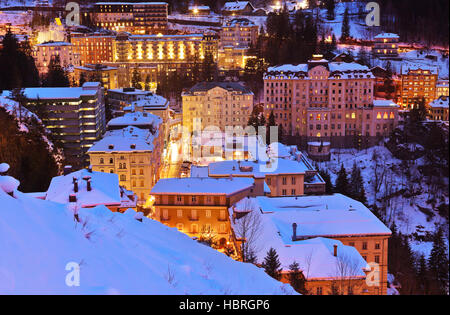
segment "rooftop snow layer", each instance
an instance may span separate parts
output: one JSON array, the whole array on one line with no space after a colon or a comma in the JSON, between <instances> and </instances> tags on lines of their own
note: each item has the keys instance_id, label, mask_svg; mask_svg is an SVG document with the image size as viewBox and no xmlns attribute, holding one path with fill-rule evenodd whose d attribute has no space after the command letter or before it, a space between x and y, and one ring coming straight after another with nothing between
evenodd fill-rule
<instances>
[{"instance_id":1,"label":"rooftop snow layer","mask_svg":"<svg viewBox=\"0 0 450 315\"><path fill-rule=\"evenodd\" d=\"M192 177L190 178L174 178L160 179L151 190L151 194L158 194L162 193L169 194L208 194L229 195L251 187L254 185L254 180L250 178L210 178Z\"/></svg>"},{"instance_id":2,"label":"rooftop snow layer","mask_svg":"<svg viewBox=\"0 0 450 315\"><path fill-rule=\"evenodd\" d=\"M154 147L153 144L154 138L152 134L147 130L132 126L127 127L119 130L108 131L102 139L94 143L91 148L89 148L88 152L118 152L131 151L135 152L142 151L153 151Z\"/></svg>"},{"instance_id":3,"label":"rooftop snow layer","mask_svg":"<svg viewBox=\"0 0 450 315\"><path fill-rule=\"evenodd\" d=\"M237 294L250 295L295 294L291 286L276 281L255 265L238 262L211 248L200 244L174 228L170 228L156 221L143 217L141 223L135 218L136 212L130 209L124 213L111 212L104 206L79 210L80 223L75 222L73 214L65 205L37 199L15 192L16 198L11 197L0 189L0 241L0 253L0 294L176 294L180 295L193 294ZM80 269L80 286L68 286L65 281L76 268L77 263Z\"/></svg>"},{"instance_id":4,"label":"rooftop snow layer","mask_svg":"<svg viewBox=\"0 0 450 315\"><path fill-rule=\"evenodd\" d=\"M86 169L84 169L65 175L57 176L52 179L46 195L45 200L56 202L62 204L69 204L69 195L73 194L76 195L77 203L80 207L90 207L100 205L120 205L122 200L121 199L118 174L98 172L94 171L90 172ZM87 181L82 178L90 177L92 190L90 191L87 190ZM78 183L78 192L74 192L73 178L76 178Z\"/></svg>"}]
</instances>

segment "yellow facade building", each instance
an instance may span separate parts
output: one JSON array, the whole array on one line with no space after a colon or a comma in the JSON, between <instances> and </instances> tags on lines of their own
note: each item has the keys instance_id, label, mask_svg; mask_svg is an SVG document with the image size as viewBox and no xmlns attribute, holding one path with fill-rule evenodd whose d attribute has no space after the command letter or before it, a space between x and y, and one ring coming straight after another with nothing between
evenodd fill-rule
<instances>
[{"instance_id":1,"label":"yellow facade building","mask_svg":"<svg viewBox=\"0 0 450 315\"><path fill-rule=\"evenodd\" d=\"M208 126L215 126L225 132L225 127L229 126L233 127L238 126L244 127L246 126L253 107L253 100L254 94L249 90L240 84L231 82L202 82L197 84L189 90L182 93L183 119L183 126L192 132L194 128L194 119L200 120L202 129Z\"/></svg>"},{"instance_id":2,"label":"yellow facade building","mask_svg":"<svg viewBox=\"0 0 450 315\"><path fill-rule=\"evenodd\" d=\"M162 161L162 149L161 130L162 120L158 117L151 117L154 121L153 126L150 130L144 125L137 126L133 124L133 119L129 117L125 118L132 120L128 126L121 129L115 129L108 131L102 139L94 144L88 151L92 168L96 171L117 174L119 178L120 185L136 193L139 199L138 204L142 205L147 201L150 191L159 178L159 174Z\"/></svg>"}]
</instances>

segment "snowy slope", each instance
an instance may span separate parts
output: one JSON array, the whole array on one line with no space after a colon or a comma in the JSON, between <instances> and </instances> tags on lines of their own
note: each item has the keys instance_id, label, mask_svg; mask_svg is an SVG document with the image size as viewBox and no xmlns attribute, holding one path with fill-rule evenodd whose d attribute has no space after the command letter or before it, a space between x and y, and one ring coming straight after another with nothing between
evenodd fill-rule
<instances>
[{"instance_id":1,"label":"snowy slope","mask_svg":"<svg viewBox=\"0 0 450 315\"><path fill-rule=\"evenodd\" d=\"M80 223L74 222L73 213L66 206L30 197L16 191L14 198L4 192L0 184L0 294L36 294L187 294L294 294L292 288L271 278L254 265L238 262L206 246L192 240L187 236L158 222L145 218L141 222L135 219L136 212L129 210L123 214L110 212L105 206L79 210ZM67 286L65 280L70 271L65 270L66 265L71 262L80 264L80 286ZM0 176L4 183L6 177Z\"/></svg>"},{"instance_id":2,"label":"snowy slope","mask_svg":"<svg viewBox=\"0 0 450 315\"><path fill-rule=\"evenodd\" d=\"M437 225L446 225L446 220L436 213L431 216L419 209L429 209L433 207L426 202L433 193L440 195L443 202L448 204L449 200L448 192L434 192L433 188L428 186L417 168L424 164L423 159L414 160L408 168L412 178L407 178L401 165L401 160L395 158L388 149L382 146L377 146L364 150L358 151L354 149L333 149L330 162L317 163L320 169L325 169L329 171L332 182L335 183L341 164L343 164L349 176L354 163L360 167L365 186L366 195L369 205L373 205L376 190L377 206L387 206L385 218L389 225L394 222L397 226L398 230L407 235L417 231L417 226L423 226L423 235L426 231L434 232ZM428 256L431 250L431 242L416 242L411 239L411 245L413 249ZM384 172L384 179L379 188L375 189L374 185L375 171L375 164L372 158L374 151L378 152L379 160L377 172L380 178ZM391 196L388 203L379 200L386 196ZM416 192L411 196L404 193ZM448 188L448 176L445 182Z\"/></svg>"}]
</instances>

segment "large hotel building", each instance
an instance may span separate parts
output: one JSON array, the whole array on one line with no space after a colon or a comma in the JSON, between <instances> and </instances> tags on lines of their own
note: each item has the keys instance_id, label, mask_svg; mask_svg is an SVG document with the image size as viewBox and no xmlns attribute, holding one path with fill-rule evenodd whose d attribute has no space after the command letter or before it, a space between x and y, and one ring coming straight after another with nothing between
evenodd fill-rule
<instances>
[{"instance_id":1,"label":"large hotel building","mask_svg":"<svg viewBox=\"0 0 450 315\"><path fill-rule=\"evenodd\" d=\"M94 19L97 26L100 27L117 31L124 31L136 34L152 34L164 31L167 27L168 4L164 2L138 2L134 3L128 2L99 2L94 5Z\"/></svg>"},{"instance_id":2,"label":"large hotel building","mask_svg":"<svg viewBox=\"0 0 450 315\"><path fill-rule=\"evenodd\" d=\"M390 100L374 100L374 90L375 78L368 67L352 62L330 62L319 55L315 55L307 64L291 65L285 65L269 68L264 77L264 91L265 111L267 118L273 110L277 125L282 127L284 135L299 136L308 141L315 141L319 140L330 141L353 141L357 137L375 138L386 135L396 126L398 119L398 106Z\"/></svg>"},{"instance_id":3,"label":"large hotel building","mask_svg":"<svg viewBox=\"0 0 450 315\"><path fill-rule=\"evenodd\" d=\"M401 96L399 99L399 104L405 109L412 109L417 102L417 99L424 98L426 106L437 98L436 93L436 88L438 77L438 69L435 67L430 67L422 65L410 64L403 64L401 71Z\"/></svg>"},{"instance_id":4,"label":"large hotel building","mask_svg":"<svg viewBox=\"0 0 450 315\"><path fill-rule=\"evenodd\" d=\"M172 35L131 35L123 32L115 36L100 34L89 35L79 34L72 36L71 40L74 50L79 57L81 65L92 64L102 64L118 68L118 86L125 87L130 86L132 74L135 69L139 72L143 85L149 83L151 87L155 86L158 74L174 71L190 71L195 63L201 63L208 50L216 59L218 47L218 39L206 33L202 34Z\"/></svg>"}]
</instances>

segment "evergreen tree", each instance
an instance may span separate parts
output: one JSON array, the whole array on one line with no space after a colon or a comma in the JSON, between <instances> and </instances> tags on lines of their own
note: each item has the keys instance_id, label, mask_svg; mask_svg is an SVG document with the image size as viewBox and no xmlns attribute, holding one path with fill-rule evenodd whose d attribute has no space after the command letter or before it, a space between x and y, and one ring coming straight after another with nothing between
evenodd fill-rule
<instances>
[{"instance_id":1,"label":"evergreen tree","mask_svg":"<svg viewBox=\"0 0 450 315\"><path fill-rule=\"evenodd\" d=\"M449 286L449 262L448 255L444 238L442 228L439 228L437 232L435 233L433 241L433 245L428 262L428 268L430 272L430 278L432 282L432 286L431 291L432 294L440 294L438 295L448 294Z\"/></svg>"},{"instance_id":2,"label":"evergreen tree","mask_svg":"<svg viewBox=\"0 0 450 315\"><path fill-rule=\"evenodd\" d=\"M344 195L349 195L349 184L348 180L347 173L343 165L344 164L341 164L341 168L339 172L338 171L338 176L336 180L335 187L335 191Z\"/></svg>"},{"instance_id":3,"label":"evergreen tree","mask_svg":"<svg viewBox=\"0 0 450 315\"><path fill-rule=\"evenodd\" d=\"M266 141L269 145L270 140L271 142L270 133L270 129L271 125L273 127L277 126L276 123L274 114L273 109L270 114L267 122L266 135Z\"/></svg>"},{"instance_id":4,"label":"evergreen tree","mask_svg":"<svg viewBox=\"0 0 450 315\"><path fill-rule=\"evenodd\" d=\"M79 80L79 86L81 87L86 81L86 76L84 72L83 71L80 75Z\"/></svg>"},{"instance_id":5,"label":"evergreen tree","mask_svg":"<svg viewBox=\"0 0 450 315\"><path fill-rule=\"evenodd\" d=\"M70 83L69 79L66 73L62 67L60 62L60 58L57 54L51 58L48 68L48 72L44 77L43 86L48 87L69 87Z\"/></svg>"},{"instance_id":6,"label":"evergreen tree","mask_svg":"<svg viewBox=\"0 0 450 315\"><path fill-rule=\"evenodd\" d=\"M325 0L325 4L327 11L327 19L330 20L334 20L335 18L335 0Z\"/></svg>"},{"instance_id":7,"label":"evergreen tree","mask_svg":"<svg viewBox=\"0 0 450 315\"><path fill-rule=\"evenodd\" d=\"M341 33L341 41L345 41L349 39L350 37L350 30L349 19L349 15L348 8L346 8L344 12L343 20L342 24Z\"/></svg>"},{"instance_id":8,"label":"evergreen tree","mask_svg":"<svg viewBox=\"0 0 450 315\"><path fill-rule=\"evenodd\" d=\"M419 256L417 276L420 293L424 295L429 293L429 283L428 279L429 275L427 266L427 262L424 255L423 254Z\"/></svg>"},{"instance_id":9,"label":"evergreen tree","mask_svg":"<svg viewBox=\"0 0 450 315\"><path fill-rule=\"evenodd\" d=\"M150 90L150 84L151 82L150 75L148 75L146 76L145 85L145 90L148 91Z\"/></svg>"},{"instance_id":10,"label":"evergreen tree","mask_svg":"<svg viewBox=\"0 0 450 315\"><path fill-rule=\"evenodd\" d=\"M278 255L275 249L271 248L270 249L269 251L268 251L263 263L262 262L262 266L267 274L273 278L277 280L280 280L281 276L281 271L282 269L280 268L281 264L279 260Z\"/></svg>"},{"instance_id":11,"label":"evergreen tree","mask_svg":"<svg viewBox=\"0 0 450 315\"><path fill-rule=\"evenodd\" d=\"M352 172L350 177L349 190L349 196L363 203L367 203L367 201L365 195L364 184L360 169L355 162L353 165Z\"/></svg>"},{"instance_id":12,"label":"evergreen tree","mask_svg":"<svg viewBox=\"0 0 450 315\"><path fill-rule=\"evenodd\" d=\"M304 294L306 294L306 290L305 285L306 281L301 271L300 270L299 264L295 261L289 266L290 271L289 276L289 282L294 289L295 290L299 293Z\"/></svg>"},{"instance_id":13,"label":"evergreen tree","mask_svg":"<svg viewBox=\"0 0 450 315\"><path fill-rule=\"evenodd\" d=\"M27 44L20 46L14 34L8 29L7 33L4 35L2 43L3 48L0 51L0 90L11 90L15 88L30 87L35 87L39 85L39 75L35 64L34 59L31 55L31 47Z\"/></svg>"},{"instance_id":14,"label":"evergreen tree","mask_svg":"<svg viewBox=\"0 0 450 315\"><path fill-rule=\"evenodd\" d=\"M325 182L325 193L327 194L331 194L333 191L333 186L332 184L330 175L327 170L319 170L319 174Z\"/></svg>"},{"instance_id":15,"label":"evergreen tree","mask_svg":"<svg viewBox=\"0 0 450 315\"><path fill-rule=\"evenodd\" d=\"M133 71L132 76L131 83L132 87L136 88L137 89L142 89L141 80L142 82L141 76L136 67Z\"/></svg>"}]
</instances>

